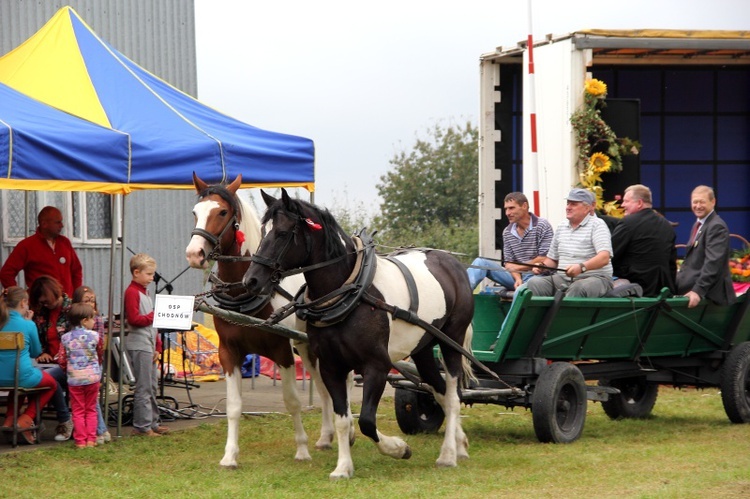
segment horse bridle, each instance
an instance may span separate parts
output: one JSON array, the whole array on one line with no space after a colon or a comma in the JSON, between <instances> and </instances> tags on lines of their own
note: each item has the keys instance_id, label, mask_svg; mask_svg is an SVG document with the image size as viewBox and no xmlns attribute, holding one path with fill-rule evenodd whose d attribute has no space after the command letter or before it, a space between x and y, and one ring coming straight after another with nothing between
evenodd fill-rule
<instances>
[{"instance_id":1,"label":"horse bridle","mask_svg":"<svg viewBox=\"0 0 750 499\"><path fill-rule=\"evenodd\" d=\"M356 254L358 251L344 253L338 257L304 267L286 270L282 268L281 262L299 233L299 228L303 222L308 225L315 225L309 219L287 211L285 215L295 220L293 229L287 233L285 242L281 250L276 255L275 260L258 254L257 252L250 257L251 262L268 268L272 271L269 281L274 284L278 284L283 279L289 276L306 272L331 265L340 261L352 254ZM306 254L304 260L307 260L312 251L312 240L309 234L303 231L305 239Z\"/></svg>"},{"instance_id":2,"label":"horse bridle","mask_svg":"<svg viewBox=\"0 0 750 499\"><path fill-rule=\"evenodd\" d=\"M191 237L197 235L204 238L211 246L211 250L205 257L206 260L219 261L238 261L247 260L247 257L226 256L222 254L221 241L227 231L231 228L238 232L240 225L237 217L237 208L236 203L221 190L212 190L210 189L201 197L204 198L211 194L216 194L229 204L233 212L233 215L221 231L217 237L203 228L194 228L191 233Z\"/></svg>"},{"instance_id":3,"label":"horse bridle","mask_svg":"<svg viewBox=\"0 0 750 499\"><path fill-rule=\"evenodd\" d=\"M239 229L239 224L234 215L232 217L224 227L217 237L203 228L194 228L191 233L191 237L197 235L204 238L211 246L211 249L209 253L205 258L207 260L217 260L224 257L221 253L221 240L229 228L233 227L235 231ZM228 257L233 259L236 257Z\"/></svg>"}]
</instances>

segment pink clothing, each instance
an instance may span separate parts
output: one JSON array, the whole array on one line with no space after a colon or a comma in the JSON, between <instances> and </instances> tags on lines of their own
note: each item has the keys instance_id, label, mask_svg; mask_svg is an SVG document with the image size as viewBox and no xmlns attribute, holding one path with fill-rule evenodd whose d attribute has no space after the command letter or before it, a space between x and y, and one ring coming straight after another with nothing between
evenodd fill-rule
<instances>
[{"instance_id":1,"label":"pink clothing","mask_svg":"<svg viewBox=\"0 0 750 499\"><path fill-rule=\"evenodd\" d=\"M39 399L39 404L41 408L44 408L54 395L57 388L57 382L48 372L43 370L42 373L42 380L34 387L48 387L51 389L41 392ZM36 399L31 397L24 413L35 421L37 408ZM15 414L15 408L13 404L13 391L9 391L8 395L6 411L7 416ZM21 402L21 397L19 397L19 402Z\"/></svg>"},{"instance_id":2,"label":"pink clothing","mask_svg":"<svg viewBox=\"0 0 750 499\"><path fill-rule=\"evenodd\" d=\"M100 382L90 384L75 386L70 384L68 388L71 407L73 427L73 435L76 445L85 445L89 442L96 442L96 431L98 422L97 409Z\"/></svg>"},{"instance_id":3,"label":"pink clothing","mask_svg":"<svg viewBox=\"0 0 750 499\"><path fill-rule=\"evenodd\" d=\"M36 233L20 241L10 254L0 269L0 282L4 288L17 285L16 279L19 272L23 270L26 286L30 287L37 278L43 275L49 275L57 279L62 286L65 293L72 296L74 290L82 284L82 266L74 249L69 239L61 235L56 238L54 251L50 246L45 238L37 229Z\"/></svg>"}]
</instances>

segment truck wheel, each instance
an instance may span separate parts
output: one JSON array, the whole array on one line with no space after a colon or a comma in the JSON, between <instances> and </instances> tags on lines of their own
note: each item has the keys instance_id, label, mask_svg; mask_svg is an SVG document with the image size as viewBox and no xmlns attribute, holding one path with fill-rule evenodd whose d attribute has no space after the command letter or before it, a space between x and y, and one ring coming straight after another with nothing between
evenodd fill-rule
<instances>
[{"instance_id":1,"label":"truck wheel","mask_svg":"<svg viewBox=\"0 0 750 499\"><path fill-rule=\"evenodd\" d=\"M441 426L445 417L443 410L431 394L409 390L401 388L395 388L395 411L398 424L402 432L406 434L429 433L435 433Z\"/></svg>"},{"instance_id":2,"label":"truck wheel","mask_svg":"<svg viewBox=\"0 0 750 499\"><path fill-rule=\"evenodd\" d=\"M538 379L533 393L532 410L534 429L540 442L569 443L578 439L582 433L586 417L587 397L584 377L579 369L575 366L566 362L556 362L549 365L543 370Z\"/></svg>"},{"instance_id":3,"label":"truck wheel","mask_svg":"<svg viewBox=\"0 0 750 499\"><path fill-rule=\"evenodd\" d=\"M658 394L658 384L648 383L644 377L633 377L612 380L602 379L597 383L601 386L608 386L619 389L622 392L618 395L610 395L608 400L602 402L602 407L604 411L610 418L614 420L622 418L633 419L640 419L648 417L651 413L656 401Z\"/></svg>"},{"instance_id":4,"label":"truck wheel","mask_svg":"<svg viewBox=\"0 0 750 499\"><path fill-rule=\"evenodd\" d=\"M725 411L731 422L738 424L750 422L750 342L743 342L733 348L724 363L720 375L720 383L721 395Z\"/></svg>"}]
</instances>

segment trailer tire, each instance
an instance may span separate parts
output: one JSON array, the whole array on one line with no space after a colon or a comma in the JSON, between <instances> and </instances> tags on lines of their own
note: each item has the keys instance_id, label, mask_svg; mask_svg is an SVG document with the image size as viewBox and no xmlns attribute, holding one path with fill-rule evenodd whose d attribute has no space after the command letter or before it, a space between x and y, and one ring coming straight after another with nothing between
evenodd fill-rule
<instances>
[{"instance_id":1,"label":"trailer tire","mask_svg":"<svg viewBox=\"0 0 750 499\"><path fill-rule=\"evenodd\" d=\"M750 422L750 342L742 342L731 350L722 367L720 378L720 385L722 401L727 415L732 423L740 424Z\"/></svg>"},{"instance_id":2,"label":"trailer tire","mask_svg":"<svg viewBox=\"0 0 750 499\"><path fill-rule=\"evenodd\" d=\"M403 433L411 435L419 433L436 433L442 425L445 417L442 407L439 405L431 394L409 390L402 388L395 388L395 411L398 425Z\"/></svg>"},{"instance_id":3,"label":"trailer tire","mask_svg":"<svg viewBox=\"0 0 750 499\"><path fill-rule=\"evenodd\" d=\"M622 392L618 395L610 396L608 400L602 402L602 407L605 413L613 420L621 419L640 419L647 418L651 413L656 402L658 394L658 385L653 383L648 383L644 377L633 377L612 380L602 379L597 383L601 386L608 386L619 389Z\"/></svg>"},{"instance_id":4,"label":"trailer tire","mask_svg":"<svg viewBox=\"0 0 750 499\"><path fill-rule=\"evenodd\" d=\"M533 393L532 412L534 428L537 437L540 442L569 443L578 439L582 433L586 417L587 403L587 395L584 377L579 369L575 366L566 362L555 362L545 367L538 379Z\"/></svg>"}]
</instances>

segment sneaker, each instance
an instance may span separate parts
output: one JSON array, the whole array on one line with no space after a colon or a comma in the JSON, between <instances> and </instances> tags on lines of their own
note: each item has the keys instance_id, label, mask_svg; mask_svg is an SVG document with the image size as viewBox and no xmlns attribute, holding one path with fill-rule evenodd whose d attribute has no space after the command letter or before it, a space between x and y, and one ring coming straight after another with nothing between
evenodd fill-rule
<instances>
[{"instance_id":1,"label":"sneaker","mask_svg":"<svg viewBox=\"0 0 750 499\"><path fill-rule=\"evenodd\" d=\"M73 429L73 425L72 420L66 421L68 422L58 424L56 431L56 436L55 434L54 440L60 442L69 440L71 437Z\"/></svg>"},{"instance_id":2,"label":"sneaker","mask_svg":"<svg viewBox=\"0 0 750 499\"><path fill-rule=\"evenodd\" d=\"M96 438L96 445L104 445L105 441L104 440L104 436L102 435L98 435Z\"/></svg>"},{"instance_id":3,"label":"sneaker","mask_svg":"<svg viewBox=\"0 0 750 499\"><path fill-rule=\"evenodd\" d=\"M111 442L111 435L109 431L105 431L102 435L104 443L108 443Z\"/></svg>"},{"instance_id":4,"label":"sneaker","mask_svg":"<svg viewBox=\"0 0 750 499\"><path fill-rule=\"evenodd\" d=\"M33 427L34 423L33 419L26 414L22 414L18 419L17 423L19 428L23 429ZM36 443L36 436L33 430L24 431L20 434L27 443L32 445Z\"/></svg>"},{"instance_id":5,"label":"sneaker","mask_svg":"<svg viewBox=\"0 0 750 499\"><path fill-rule=\"evenodd\" d=\"M170 431L168 427L162 425L153 430L155 432L161 435L163 435L169 433Z\"/></svg>"},{"instance_id":6,"label":"sneaker","mask_svg":"<svg viewBox=\"0 0 750 499\"><path fill-rule=\"evenodd\" d=\"M140 436L149 437L161 437L161 434L158 433L150 429L146 431L142 431L135 429L133 429L131 433L132 436L137 437L142 437Z\"/></svg>"},{"instance_id":7,"label":"sneaker","mask_svg":"<svg viewBox=\"0 0 750 499\"><path fill-rule=\"evenodd\" d=\"M87 448L87 445L85 444L76 444L76 448L79 449L83 449Z\"/></svg>"},{"instance_id":8,"label":"sneaker","mask_svg":"<svg viewBox=\"0 0 750 499\"><path fill-rule=\"evenodd\" d=\"M97 443L92 441L90 441L86 443L86 447L96 447L97 445Z\"/></svg>"}]
</instances>

